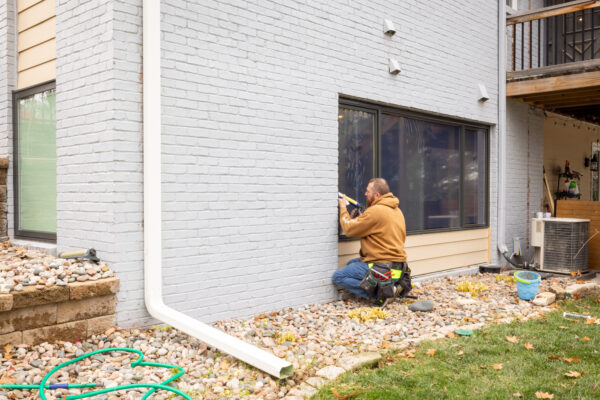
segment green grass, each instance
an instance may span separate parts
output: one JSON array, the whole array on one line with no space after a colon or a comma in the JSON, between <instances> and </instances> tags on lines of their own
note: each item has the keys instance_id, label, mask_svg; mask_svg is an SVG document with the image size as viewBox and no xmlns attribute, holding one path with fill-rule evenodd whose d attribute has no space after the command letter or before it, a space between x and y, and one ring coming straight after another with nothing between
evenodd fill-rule
<instances>
[{"instance_id":1,"label":"green grass","mask_svg":"<svg viewBox=\"0 0 600 400\"><path fill-rule=\"evenodd\" d=\"M345 374L322 388L313 399L462 399L480 398L485 399L519 399L514 394L521 394L523 399L536 399L536 392L545 392L554 395L554 399L587 399L600 398L600 325L592 324L586 325L582 319L564 319L561 312L566 311L590 315L600 320L600 305L596 297L578 301L570 300L560 303L558 310L547 314L542 318L519 323L489 326L475 332L474 336L423 342L414 349L414 358L407 358L405 352L391 354L376 368L367 368ZM570 362L549 359L549 357L578 358L580 362ZM571 371L583 372L580 377L570 378L563 375ZM518 343L508 342L507 337L517 336ZM429 349L436 349L434 356L426 355ZM492 364L502 364L502 368L496 371ZM533 344L533 349L527 350L524 343ZM591 340L581 340L586 337Z\"/></svg>"}]
</instances>

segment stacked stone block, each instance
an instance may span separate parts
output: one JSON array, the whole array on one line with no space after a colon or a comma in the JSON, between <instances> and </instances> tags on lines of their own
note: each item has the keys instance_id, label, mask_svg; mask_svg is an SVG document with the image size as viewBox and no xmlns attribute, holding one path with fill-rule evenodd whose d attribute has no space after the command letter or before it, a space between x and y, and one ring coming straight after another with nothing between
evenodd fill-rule
<instances>
[{"instance_id":1,"label":"stacked stone block","mask_svg":"<svg viewBox=\"0 0 600 400\"><path fill-rule=\"evenodd\" d=\"M95 334L101 333L114 326L116 302L115 296L119 289L119 278L110 278L94 281L73 283L66 286L51 286L39 291L33 287L28 287L23 291L0 295L0 347L7 344L14 345L22 343L33 344L49 341L62 340L67 341L82 340Z\"/></svg>"}]
</instances>

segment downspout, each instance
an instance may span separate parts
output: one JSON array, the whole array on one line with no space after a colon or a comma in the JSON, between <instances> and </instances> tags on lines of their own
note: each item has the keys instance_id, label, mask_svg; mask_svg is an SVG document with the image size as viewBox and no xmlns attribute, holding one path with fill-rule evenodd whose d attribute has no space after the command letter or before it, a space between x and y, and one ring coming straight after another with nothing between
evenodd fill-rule
<instances>
[{"instance_id":1,"label":"downspout","mask_svg":"<svg viewBox=\"0 0 600 400\"><path fill-rule=\"evenodd\" d=\"M505 243L505 211L506 213L504 188L506 180L506 77L506 6L504 1L499 1L498 14L498 40L499 44L498 59L498 110L497 133L498 146L497 149L498 165L497 194L497 247L500 253L506 256L508 249Z\"/></svg>"},{"instance_id":2,"label":"downspout","mask_svg":"<svg viewBox=\"0 0 600 400\"><path fill-rule=\"evenodd\" d=\"M151 316L180 330L277 378L286 378L292 374L292 365L288 362L188 316L167 306L162 298L162 255L161 152L161 71L160 62L161 58L160 1L152 0L143 0L143 122L144 216L144 254L145 304Z\"/></svg>"}]
</instances>

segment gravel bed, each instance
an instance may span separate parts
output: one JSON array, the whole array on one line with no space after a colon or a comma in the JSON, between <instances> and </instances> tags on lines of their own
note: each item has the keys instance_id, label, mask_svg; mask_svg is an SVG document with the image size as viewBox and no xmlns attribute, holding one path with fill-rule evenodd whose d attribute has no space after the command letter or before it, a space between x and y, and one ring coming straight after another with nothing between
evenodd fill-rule
<instances>
[{"instance_id":1,"label":"gravel bed","mask_svg":"<svg viewBox=\"0 0 600 400\"><path fill-rule=\"evenodd\" d=\"M421 300L432 300L435 304L433 312L413 312L408 310L408 304L414 300L397 300L388 306L381 318L362 321L349 315L371 304L357 299L343 300L262 314L249 319L227 319L213 324L216 328L266 349L292 363L294 367L293 377L279 381L265 373L216 350L189 336L169 327L156 327L146 330L135 329L111 330L83 342L71 343L60 342L3 349L0 353L0 381L31 384L39 383L44 375L54 366L93 350L111 347L128 347L141 350L145 355L144 360L179 365L187 371L174 385L197 399L255 399L302 398L292 396L322 368L334 365L341 357L368 351L380 352L396 348L402 348L424 339L442 337L458 327L476 328L484 324L508 322L514 319L528 319L548 310L518 299L516 285L493 274L480 274L469 276L457 276L422 282L412 292ZM160 382L172 376L172 370L146 367L131 368L130 364L138 356L123 352L100 354L69 367L54 375L50 382L64 382L79 383L98 382L107 387L134 382ZM38 398L37 391L14 390L0 392L0 400ZM457 290L458 284L467 280L488 286L478 297ZM94 398L105 399L137 399L142 397L145 389L101 395ZM565 287L574 281L565 278L541 281L540 292L553 285ZM48 398L61 398L66 395L79 393L78 389L47 391ZM168 399L172 393L158 392L152 398ZM375 309L364 309L366 317L376 315Z\"/></svg>"},{"instance_id":2,"label":"gravel bed","mask_svg":"<svg viewBox=\"0 0 600 400\"><path fill-rule=\"evenodd\" d=\"M2 242L0 246L0 294L7 294L13 291L23 291L26 286L34 286L40 290L52 285L64 286L71 282L78 282L91 281L114 276L114 272L102 261L96 263L81 259L67 259L57 258L43 252L13 246L8 242Z\"/></svg>"}]
</instances>

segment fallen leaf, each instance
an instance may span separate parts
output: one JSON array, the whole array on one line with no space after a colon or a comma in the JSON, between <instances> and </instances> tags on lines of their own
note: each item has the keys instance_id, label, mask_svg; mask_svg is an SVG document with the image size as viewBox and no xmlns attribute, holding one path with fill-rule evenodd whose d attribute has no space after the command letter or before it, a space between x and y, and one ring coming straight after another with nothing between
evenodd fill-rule
<instances>
[{"instance_id":1,"label":"fallen leaf","mask_svg":"<svg viewBox=\"0 0 600 400\"><path fill-rule=\"evenodd\" d=\"M456 354L459 355L463 355L464 354L463 350L461 350Z\"/></svg>"},{"instance_id":2,"label":"fallen leaf","mask_svg":"<svg viewBox=\"0 0 600 400\"><path fill-rule=\"evenodd\" d=\"M573 358L563 358L562 360L568 363L578 363L582 360L576 357L571 357Z\"/></svg>"},{"instance_id":3,"label":"fallen leaf","mask_svg":"<svg viewBox=\"0 0 600 400\"><path fill-rule=\"evenodd\" d=\"M13 358L11 354L10 353L12 346L8 344L4 347L5 352L4 354L4 358L8 359L12 359Z\"/></svg>"},{"instance_id":4,"label":"fallen leaf","mask_svg":"<svg viewBox=\"0 0 600 400\"><path fill-rule=\"evenodd\" d=\"M560 329L568 329L568 327L564 326L559 326Z\"/></svg>"},{"instance_id":5,"label":"fallen leaf","mask_svg":"<svg viewBox=\"0 0 600 400\"><path fill-rule=\"evenodd\" d=\"M389 349L390 348L390 344L386 341L382 341L381 343L381 347L385 349Z\"/></svg>"},{"instance_id":6,"label":"fallen leaf","mask_svg":"<svg viewBox=\"0 0 600 400\"><path fill-rule=\"evenodd\" d=\"M554 395L546 392L536 392L535 394L537 399L553 399L554 397Z\"/></svg>"},{"instance_id":7,"label":"fallen leaf","mask_svg":"<svg viewBox=\"0 0 600 400\"><path fill-rule=\"evenodd\" d=\"M458 336L458 335L451 331L449 331L446 335L447 337L452 338L457 338Z\"/></svg>"},{"instance_id":8,"label":"fallen leaf","mask_svg":"<svg viewBox=\"0 0 600 400\"><path fill-rule=\"evenodd\" d=\"M517 393L513 393L512 396L519 398L523 397L523 395L519 392L515 392Z\"/></svg>"},{"instance_id":9,"label":"fallen leaf","mask_svg":"<svg viewBox=\"0 0 600 400\"><path fill-rule=\"evenodd\" d=\"M430 350L429 348L426 354L430 356L434 356L435 355L437 350L432 348Z\"/></svg>"},{"instance_id":10,"label":"fallen leaf","mask_svg":"<svg viewBox=\"0 0 600 400\"><path fill-rule=\"evenodd\" d=\"M485 365L480 365L479 368L482 369L487 369L487 366Z\"/></svg>"},{"instance_id":11,"label":"fallen leaf","mask_svg":"<svg viewBox=\"0 0 600 400\"><path fill-rule=\"evenodd\" d=\"M338 399L342 399L342 400L346 399L350 399L355 397L361 394L362 393L356 392L345 395L341 395L333 388L332 387L331 391L335 398L336 397Z\"/></svg>"},{"instance_id":12,"label":"fallen leaf","mask_svg":"<svg viewBox=\"0 0 600 400\"><path fill-rule=\"evenodd\" d=\"M581 376L581 373L577 371L572 370L567 373L564 374L565 376L573 378L577 378L577 377Z\"/></svg>"},{"instance_id":13,"label":"fallen leaf","mask_svg":"<svg viewBox=\"0 0 600 400\"><path fill-rule=\"evenodd\" d=\"M581 270L578 269L577 272L577 276L582 276Z\"/></svg>"},{"instance_id":14,"label":"fallen leaf","mask_svg":"<svg viewBox=\"0 0 600 400\"><path fill-rule=\"evenodd\" d=\"M570 273L572 277L575 277L576 276L576 272L575 271L571 271Z\"/></svg>"},{"instance_id":15,"label":"fallen leaf","mask_svg":"<svg viewBox=\"0 0 600 400\"><path fill-rule=\"evenodd\" d=\"M497 364L492 364L492 368L496 370L501 370L503 368L503 364L501 363Z\"/></svg>"},{"instance_id":16,"label":"fallen leaf","mask_svg":"<svg viewBox=\"0 0 600 400\"><path fill-rule=\"evenodd\" d=\"M586 336L581 339L583 341L588 341L592 340L588 337Z\"/></svg>"},{"instance_id":17,"label":"fallen leaf","mask_svg":"<svg viewBox=\"0 0 600 400\"><path fill-rule=\"evenodd\" d=\"M0 384L16 384L16 379L10 376L2 376L4 377L0 378Z\"/></svg>"},{"instance_id":18,"label":"fallen leaf","mask_svg":"<svg viewBox=\"0 0 600 400\"><path fill-rule=\"evenodd\" d=\"M512 337L506 336L506 340L512 343L519 343L519 341L517 337L515 336L510 336Z\"/></svg>"},{"instance_id":19,"label":"fallen leaf","mask_svg":"<svg viewBox=\"0 0 600 400\"><path fill-rule=\"evenodd\" d=\"M527 350L531 350L534 349L534 346L528 342L524 344L524 346Z\"/></svg>"},{"instance_id":20,"label":"fallen leaf","mask_svg":"<svg viewBox=\"0 0 600 400\"><path fill-rule=\"evenodd\" d=\"M547 357L551 360L560 360L563 358L554 356L552 356Z\"/></svg>"}]
</instances>

